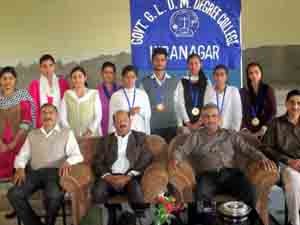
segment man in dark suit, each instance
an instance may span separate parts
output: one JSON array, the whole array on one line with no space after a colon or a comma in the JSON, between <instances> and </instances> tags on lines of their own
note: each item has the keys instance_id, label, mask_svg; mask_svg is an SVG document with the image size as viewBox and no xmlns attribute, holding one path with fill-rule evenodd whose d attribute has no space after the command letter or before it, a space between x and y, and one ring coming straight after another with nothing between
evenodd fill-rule
<instances>
[{"instance_id":1,"label":"man in dark suit","mask_svg":"<svg viewBox=\"0 0 300 225\"><path fill-rule=\"evenodd\" d=\"M92 168L96 177L92 192L93 201L98 204L106 203L108 199L114 195L122 193L127 193L129 202L134 210L139 208L144 203L144 198L140 183L140 179L146 167L148 166L152 159L152 155L149 150L145 148L145 140L146 134L132 130L131 129L131 122L129 113L125 111L117 111L114 115L113 119L116 132L103 137L97 150Z\"/></svg>"}]
</instances>

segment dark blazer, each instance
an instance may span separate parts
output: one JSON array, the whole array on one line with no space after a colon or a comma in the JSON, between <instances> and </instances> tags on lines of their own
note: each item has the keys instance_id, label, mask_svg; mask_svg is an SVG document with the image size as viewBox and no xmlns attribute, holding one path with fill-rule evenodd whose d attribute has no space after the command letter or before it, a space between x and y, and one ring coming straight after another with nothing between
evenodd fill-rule
<instances>
[{"instance_id":1,"label":"dark blazer","mask_svg":"<svg viewBox=\"0 0 300 225\"><path fill-rule=\"evenodd\" d=\"M127 158L129 162L130 167L126 174L133 170L140 172L142 174L146 168L152 161L152 155L150 151L146 147L145 142L146 134L139 132L135 131L131 131L129 138L126 152ZM97 177L104 175L106 173L111 173L112 166L117 159L118 155L118 145L117 138L113 132L112 134L102 137L96 151L95 157L92 164L92 168L94 173Z\"/></svg>"}]
</instances>

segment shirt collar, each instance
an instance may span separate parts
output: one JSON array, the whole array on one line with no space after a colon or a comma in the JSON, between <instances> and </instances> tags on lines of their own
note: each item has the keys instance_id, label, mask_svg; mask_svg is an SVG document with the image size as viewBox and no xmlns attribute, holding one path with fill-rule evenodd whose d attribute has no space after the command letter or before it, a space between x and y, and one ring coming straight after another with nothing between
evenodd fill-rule
<instances>
[{"instance_id":1,"label":"shirt collar","mask_svg":"<svg viewBox=\"0 0 300 225\"><path fill-rule=\"evenodd\" d=\"M51 131L47 133L45 129L42 127L40 129L43 134L48 137L55 131L60 132L61 130L61 129L57 123L55 126Z\"/></svg>"},{"instance_id":2,"label":"shirt collar","mask_svg":"<svg viewBox=\"0 0 300 225\"><path fill-rule=\"evenodd\" d=\"M129 131L128 134L127 134L123 137L118 135L117 132L114 133L115 137L125 139L123 138L128 138L131 134L133 132Z\"/></svg>"},{"instance_id":3,"label":"shirt collar","mask_svg":"<svg viewBox=\"0 0 300 225\"><path fill-rule=\"evenodd\" d=\"M41 81L45 81L48 82L47 78L44 76L46 75L40 74L40 79ZM56 80L57 80L57 75L54 73L52 76L52 82Z\"/></svg>"},{"instance_id":4,"label":"shirt collar","mask_svg":"<svg viewBox=\"0 0 300 225\"><path fill-rule=\"evenodd\" d=\"M294 124L289 121L288 117L288 113L286 112L285 114L279 117L280 120L290 124L294 126L296 126ZM300 117L297 125L298 126L300 126Z\"/></svg>"},{"instance_id":5,"label":"shirt collar","mask_svg":"<svg viewBox=\"0 0 300 225\"><path fill-rule=\"evenodd\" d=\"M163 81L167 79L170 79L171 77L169 74L165 73L164 80ZM151 79L155 79L159 80L154 72L151 76Z\"/></svg>"}]
</instances>

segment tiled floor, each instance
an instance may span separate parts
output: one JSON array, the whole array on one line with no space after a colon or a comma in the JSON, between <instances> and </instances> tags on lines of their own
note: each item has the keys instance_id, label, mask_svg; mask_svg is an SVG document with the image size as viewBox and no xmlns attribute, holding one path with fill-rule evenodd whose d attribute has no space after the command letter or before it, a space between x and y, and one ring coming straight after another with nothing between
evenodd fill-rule
<instances>
[{"instance_id":1,"label":"tiled floor","mask_svg":"<svg viewBox=\"0 0 300 225\"><path fill-rule=\"evenodd\" d=\"M276 187L274 187L272 192L270 195L269 207L270 211L275 217L277 221L281 224L283 224L284 219L283 208L284 199L283 196L282 191L280 188ZM0 225L17 225L17 223L16 219L8 220L7 221L4 217L5 212L4 211L0 211ZM1 199L0 206L0 209L7 208L2 205L1 204L1 203L6 202ZM62 225L62 222L59 218L56 225ZM68 225L71 225L71 218L68 218ZM148 222L147 224L145 221L145 225L148 224L150 223ZM274 225L272 222L271 225ZM95 224L90 224L93 225Z\"/></svg>"}]
</instances>

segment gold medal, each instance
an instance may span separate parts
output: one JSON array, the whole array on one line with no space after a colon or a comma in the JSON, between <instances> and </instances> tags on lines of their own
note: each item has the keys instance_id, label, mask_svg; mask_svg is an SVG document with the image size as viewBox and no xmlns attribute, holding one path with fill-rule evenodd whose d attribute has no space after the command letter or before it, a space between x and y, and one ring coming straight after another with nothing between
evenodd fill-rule
<instances>
[{"instance_id":1,"label":"gold medal","mask_svg":"<svg viewBox=\"0 0 300 225\"><path fill-rule=\"evenodd\" d=\"M256 117L252 119L251 124L256 127L257 126L260 124L260 120Z\"/></svg>"},{"instance_id":2,"label":"gold medal","mask_svg":"<svg viewBox=\"0 0 300 225\"><path fill-rule=\"evenodd\" d=\"M165 109L165 107L163 103L158 104L156 106L156 110L159 112L163 112Z\"/></svg>"},{"instance_id":3,"label":"gold medal","mask_svg":"<svg viewBox=\"0 0 300 225\"><path fill-rule=\"evenodd\" d=\"M192 114L193 116L197 116L201 113L200 112L199 108L194 107L192 110Z\"/></svg>"}]
</instances>

